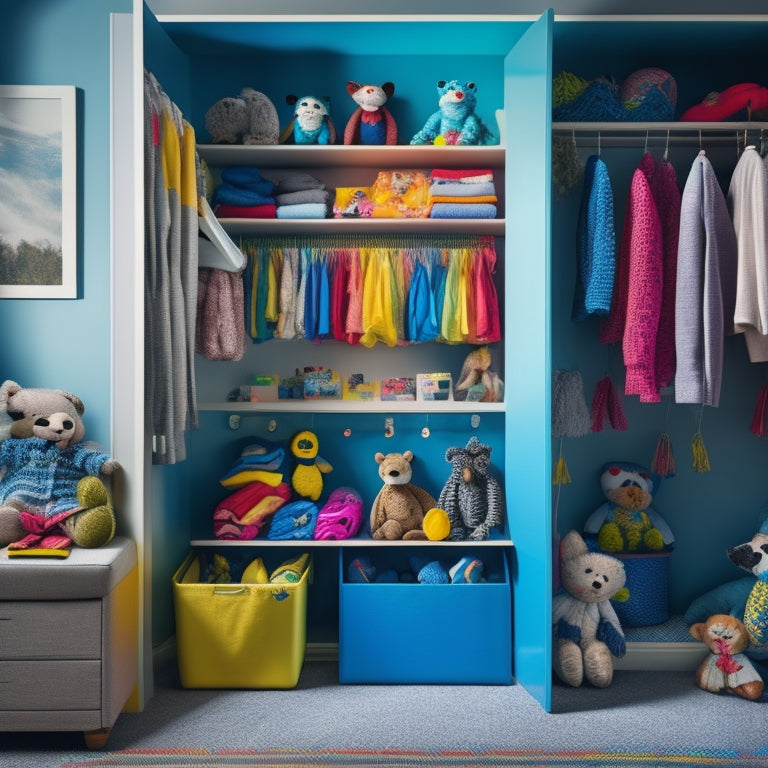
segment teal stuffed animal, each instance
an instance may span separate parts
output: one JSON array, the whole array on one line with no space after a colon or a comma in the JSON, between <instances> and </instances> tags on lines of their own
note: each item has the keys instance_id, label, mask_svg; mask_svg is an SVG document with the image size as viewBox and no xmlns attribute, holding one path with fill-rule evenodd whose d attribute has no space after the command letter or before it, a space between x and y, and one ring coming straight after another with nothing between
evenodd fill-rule
<instances>
[{"instance_id":1,"label":"teal stuffed animal","mask_svg":"<svg viewBox=\"0 0 768 768\"><path fill-rule=\"evenodd\" d=\"M477 91L476 83L469 81L463 83L457 80L446 81L442 80L437 83L439 102L439 110L430 116L421 131L415 134L410 143L412 145L434 144L439 145L483 145L495 143L494 135L475 112Z\"/></svg>"}]
</instances>

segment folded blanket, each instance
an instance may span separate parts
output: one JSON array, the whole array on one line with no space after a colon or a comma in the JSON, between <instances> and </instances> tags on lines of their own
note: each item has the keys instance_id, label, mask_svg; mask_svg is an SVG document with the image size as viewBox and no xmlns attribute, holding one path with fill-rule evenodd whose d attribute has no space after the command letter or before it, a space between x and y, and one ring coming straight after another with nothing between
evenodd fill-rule
<instances>
[{"instance_id":1,"label":"folded blanket","mask_svg":"<svg viewBox=\"0 0 768 768\"><path fill-rule=\"evenodd\" d=\"M319 203L328 204L330 200L330 192L326 189L308 189L293 192L281 193L275 195L275 201L278 206L308 203Z\"/></svg>"},{"instance_id":2,"label":"folded blanket","mask_svg":"<svg viewBox=\"0 0 768 768\"><path fill-rule=\"evenodd\" d=\"M432 207L430 215L431 218L495 218L497 211L496 206L490 203L478 203L474 204L460 203L435 203Z\"/></svg>"},{"instance_id":3,"label":"folded blanket","mask_svg":"<svg viewBox=\"0 0 768 768\"><path fill-rule=\"evenodd\" d=\"M274 193L281 194L311 189L324 189L325 185L318 179L307 173L300 172L296 172L288 175L281 179L275 184Z\"/></svg>"},{"instance_id":4,"label":"folded blanket","mask_svg":"<svg viewBox=\"0 0 768 768\"><path fill-rule=\"evenodd\" d=\"M447 203L470 204L493 203L497 203L497 198L495 194L487 195L469 196L465 197L453 195L432 195L430 199L432 203Z\"/></svg>"},{"instance_id":5,"label":"folded blanket","mask_svg":"<svg viewBox=\"0 0 768 768\"><path fill-rule=\"evenodd\" d=\"M218 205L251 206L263 204L274 203L274 198L271 192L264 192L254 189L248 189L226 184L221 184L215 190L211 202L214 208Z\"/></svg>"},{"instance_id":6,"label":"folded blanket","mask_svg":"<svg viewBox=\"0 0 768 768\"><path fill-rule=\"evenodd\" d=\"M474 183L468 182L441 180L437 180L433 179L429 189L431 195L469 196L496 195L495 185L491 182Z\"/></svg>"},{"instance_id":7,"label":"folded blanket","mask_svg":"<svg viewBox=\"0 0 768 768\"><path fill-rule=\"evenodd\" d=\"M236 539L249 540L256 537L275 511L290 499L292 489L286 482L274 487L258 482L254 482L239 489L219 503L214 511L213 518L214 535L220 539Z\"/></svg>"},{"instance_id":8,"label":"folded blanket","mask_svg":"<svg viewBox=\"0 0 768 768\"><path fill-rule=\"evenodd\" d=\"M274 203L249 206L217 205L214 211L218 218L276 218L276 207Z\"/></svg>"},{"instance_id":9,"label":"folded blanket","mask_svg":"<svg viewBox=\"0 0 768 768\"><path fill-rule=\"evenodd\" d=\"M328 210L328 206L324 203L306 203L302 204L278 206L276 210L276 218L281 219L321 219L326 217Z\"/></svg>"},{"instance_id":10,"label":"folded blanket","mask_svg":"<svg viewBox=\"0 0 768 768\"><path fill-rule=\"evenodd\" d=\"M261 191L266 194L270 194L275 186L273 182L263 177L258 169L252 166L231 166L223 169L221 173L222 182L240 187Z\"/></svg>"},{"instance_id":11,"label":"folded blanket","mask_svg":"<svg viewBox=\"0 0 768 768\"><path fill-rule=\"evenodd\" d=\"M493 180L493 173L492 169L432 169L430 176L432 180L440 179L445 180L457 181L465 183L479 183L488 182Z\"/></svg>"}]
</instances>

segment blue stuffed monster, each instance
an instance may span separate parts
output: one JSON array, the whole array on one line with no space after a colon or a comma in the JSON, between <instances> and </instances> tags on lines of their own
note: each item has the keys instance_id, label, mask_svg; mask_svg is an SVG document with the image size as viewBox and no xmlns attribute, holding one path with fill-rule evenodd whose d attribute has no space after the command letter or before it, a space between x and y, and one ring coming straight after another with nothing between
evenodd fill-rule
<instances>
[{"instance_id":1,"label":"blue stuffed monster","mask_svg":"<svg viewBox=\"0 0 768 768\"><path fill-rule=\"evenodd\" d=\"M741 620L747 628L750 640L744 653L758 665L764 678L768 678L768 513L762 519L758 530L750 541L726 550L727 558L750 575L721 584L695 599L684 614L684 619L689 626L708 619L713 614L728 614Z\"/></svg>"},{"instance_id":2,"label":"blue stuffed monster","mask_svg":"<svg viewBox=\"0 0 768 768\"><path fill-rule=\"evenodd\" d=\"M439 109L429 117L424 126L410 141L411 145L435 144L440 145L483 145L495 143L494 135L475 113L477 88L475 82L462 82L455 80L446 81L442 80L437 83L439 99Z\"/></svg>"}]
</instances>

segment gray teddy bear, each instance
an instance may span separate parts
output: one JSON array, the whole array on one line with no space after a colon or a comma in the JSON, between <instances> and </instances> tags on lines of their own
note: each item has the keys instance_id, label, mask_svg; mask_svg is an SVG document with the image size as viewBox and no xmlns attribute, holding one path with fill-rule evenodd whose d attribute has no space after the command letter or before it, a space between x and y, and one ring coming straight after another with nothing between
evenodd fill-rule
<instances>
[{"instance_id":1,"label":"gray teddy bear","mask_svg":"<svg viewBox=\"0 0 768 768\"><path fill-rule=\"evenodd\" d=\"M262 145L277 144L280 130L278 114L272 102L264 93L245 87L238 97L224 97L210 107L205 116L205 126L214 144L233 144Z\"/></svg>"}]
</instances>

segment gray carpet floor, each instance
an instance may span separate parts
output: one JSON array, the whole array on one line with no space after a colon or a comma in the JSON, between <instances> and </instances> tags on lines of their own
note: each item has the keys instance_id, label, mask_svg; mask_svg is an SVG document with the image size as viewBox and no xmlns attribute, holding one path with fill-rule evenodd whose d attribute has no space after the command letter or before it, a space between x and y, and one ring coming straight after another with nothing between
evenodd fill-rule
<instances>
[{"instance_id":1,"label":"gray carpet floor","mask_svg":"<svg viewBox=\"0 0 768 768\"><path fill-rule=\"evenodd\" d=\"M757 752L764 749L768 766L768 701L750 702L729 694L717 695L699 690L691 673L617 671L609 689L554 687L554 711L547 714L521 686L395 686L339 685L335 662L305 662L297 688L286 691L187 690L180 687L174 669L157 675L154 694L142 713L122 713L110 734L106 750L183 748L230 749L394 748L431 750L448 749L580 749L638 751L731 750ZM81 733L0 733L0 767L5 768L56 768L66 762L84 761L94 754L85 751Z\"/></svg>"}]
</instances>

